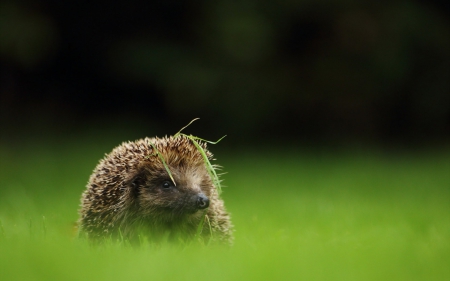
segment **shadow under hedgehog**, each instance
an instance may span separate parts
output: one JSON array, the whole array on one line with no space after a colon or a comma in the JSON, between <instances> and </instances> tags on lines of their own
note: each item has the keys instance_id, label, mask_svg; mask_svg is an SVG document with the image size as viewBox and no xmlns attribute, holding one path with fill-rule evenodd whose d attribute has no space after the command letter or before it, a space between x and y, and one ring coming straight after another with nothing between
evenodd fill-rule
<instances>
[{"instance_id":1,"label":"shadow under hedgehog","mask_svg":"<svg viewBox=\"0 0 450 281\"><path fill-rule=\"evenodd\" d=\"M133 242L139 239L138 235L145 235L150 241L159 241L163 239L189 241L199 233L203 240L228 244L233 243L233 227L218 191L206 167L204 158L191 139L182 135L159 138L146 138L131 142L125 142L115 148L101 160L91 175L86 190L82 193L80 215L78 223L81 236L85 236L92 240L100 240L104 238L123 238ZM198 141L209 160L213 155L208 150L204 142Z\"/></svg>"}]
</instances>

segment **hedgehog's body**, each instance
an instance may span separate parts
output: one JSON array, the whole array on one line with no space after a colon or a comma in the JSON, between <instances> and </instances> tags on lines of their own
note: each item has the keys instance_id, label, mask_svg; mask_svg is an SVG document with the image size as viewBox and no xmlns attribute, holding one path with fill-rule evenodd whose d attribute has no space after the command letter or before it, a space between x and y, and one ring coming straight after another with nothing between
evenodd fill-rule
<instances>
[{"instance_id":1,"label":"hedgehog's body","mask_svg":"<svg viewBox=\"0 0 450 281\"><path fill-rule=\"evenodd\" d=\"M146 236L153 241L163 237L171 239L181 239L185 240L194 237L199 231L199 225L203 224L201 231L201 237L227 243L232 243L232 226L227 213L205 165L202 155L189 138L181 136L164 138L148 138L125 143L117 147L98 164L90 178L87 189L83 194L79 222L80 232L93 239L121 237L131 240L138 239L138 235ZM162 157L173 177L175 184L173 183L167 170L157 153L157 150ZM209 158L213 157L204 144L201 144ZM156 152L152 146L156 147Z\"/></svg>"}]
</instances>

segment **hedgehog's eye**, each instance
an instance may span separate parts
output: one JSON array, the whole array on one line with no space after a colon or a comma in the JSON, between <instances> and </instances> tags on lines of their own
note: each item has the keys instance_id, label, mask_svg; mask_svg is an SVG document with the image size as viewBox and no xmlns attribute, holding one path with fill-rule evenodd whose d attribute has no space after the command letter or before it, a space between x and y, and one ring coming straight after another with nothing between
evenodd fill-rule
<instances>
[{"instance_id":1,"label":"hedgehog's eye","mask_svg":"<svg viewBox=\"0 0 450 281\"><path fill-rule=\"evenodd\" d=\"M165 189L169 189L173 187L173 183L170 181L164 181L162 184L162 188Z\"/></svg>"}]
</instances>

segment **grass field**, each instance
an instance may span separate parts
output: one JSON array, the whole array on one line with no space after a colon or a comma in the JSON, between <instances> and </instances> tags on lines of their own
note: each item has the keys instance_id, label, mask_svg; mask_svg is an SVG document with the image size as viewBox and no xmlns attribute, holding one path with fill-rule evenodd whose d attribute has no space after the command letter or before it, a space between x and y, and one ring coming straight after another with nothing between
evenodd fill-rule
<instances>
[{"instance_id":1,"label":"grass field","mask_svg":"<svg viewBox=\"0 0 450 281\"><path fill-rule=\"evenodd\" d=\"M184 246L165 245L134 248L115 242L101 247L90 247L85 241L74 238L73 224L76 220L80 195L96 162L118 142L87 137L69 141L35 142L0 144L0 280L250 280L450 280L450 148L404 152L365 150L328 151L324 150L253 148L217 152L216 156L224 167L224 198L236 228L234 247L206 246L194 243ZM219 147L226 148L225 140Z\"/></svg>"}]
</instances>

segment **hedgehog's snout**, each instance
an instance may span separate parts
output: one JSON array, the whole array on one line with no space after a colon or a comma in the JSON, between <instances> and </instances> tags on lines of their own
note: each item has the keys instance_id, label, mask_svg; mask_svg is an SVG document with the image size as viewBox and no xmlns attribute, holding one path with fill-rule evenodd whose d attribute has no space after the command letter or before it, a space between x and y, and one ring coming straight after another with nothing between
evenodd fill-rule
<instances>
[{"instance_id":1,"label":"hedgehog's snout","mask_svg":"<svg viewBox=\"0 0 450 281\"><path fill-rule=\"evenodd\" d=\"M202 193L195 195L193 199L195 200L196 207L199 209L205 209L209 207L210 201L208 197Z\"/></svg>"}]
</instances>

